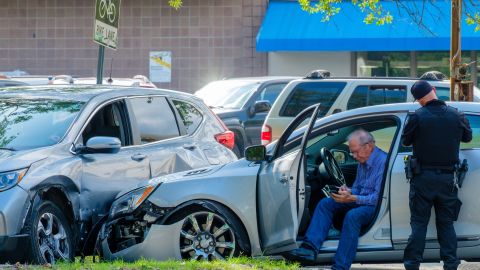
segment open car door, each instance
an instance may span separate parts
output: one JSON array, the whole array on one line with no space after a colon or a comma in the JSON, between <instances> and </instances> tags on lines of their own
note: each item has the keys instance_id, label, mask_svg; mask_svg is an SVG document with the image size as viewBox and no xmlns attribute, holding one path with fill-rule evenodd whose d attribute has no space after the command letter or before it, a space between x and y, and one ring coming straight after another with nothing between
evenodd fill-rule
<instances>
[{"instance_id":1,"label":"open car door","mask_svg":"<svg viewBox=\"0 0 480 270\"><path fill-rule=\"evenodd\" d=\"M296 240L300 220L303 213L305 201L305 161L304 157L305 145L308 137L315 122L319 107L318 105L313 105L302 112L295 118L277 142L272 159L267 161L264 161L259 172L257 187L257 201L259 232L262 248L265 254L273 254L293 249L297 247ZM295 130L306 123L308 124L303 132Z\"/></svg>"}]
</instances>

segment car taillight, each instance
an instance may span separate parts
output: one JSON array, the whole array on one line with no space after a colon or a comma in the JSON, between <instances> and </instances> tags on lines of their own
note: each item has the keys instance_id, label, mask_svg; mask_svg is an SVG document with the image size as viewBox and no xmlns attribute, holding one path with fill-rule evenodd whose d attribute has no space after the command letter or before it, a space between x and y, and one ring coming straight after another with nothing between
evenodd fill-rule
<instances>
[{"instance_id":1,"label":"car taillight","mask_svg":"<svg viewBox=\"0 0 480 270\"><path fill-rule=\"evenodd\" d=\"M271 142L272 138L272 130L270 126L265 124L262 126L261 135L261 141L262 145L265 145Z\"/></svg>"},{"instance_id":2,"label":"car taillight","mask_svg":"<svg viewBox=\"0 0 480 270\"><path fill-rule=\"evenodd\" d=\"M235 140L235 136L234 132L228 130L222 133L218 134L217 134L214 136L217 142L218 142L223 145L232 150L234 147Z\"/></svg>"}]
</instances>

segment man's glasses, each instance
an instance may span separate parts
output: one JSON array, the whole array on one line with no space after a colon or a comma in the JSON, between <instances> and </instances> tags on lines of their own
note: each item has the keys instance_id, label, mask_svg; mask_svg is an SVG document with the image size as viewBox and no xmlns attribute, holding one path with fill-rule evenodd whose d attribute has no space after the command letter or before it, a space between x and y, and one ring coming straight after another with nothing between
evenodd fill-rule
<instances>
[{"instance_id":1,"label":"man's glasses","mask_svg":"<svg viewBox=\"0 0 480 270\"><path fill-rule=\"evenodd\" d=\"M358 155L358 154L363 148L365 146L369 144L369 142L365 143L361 145L360 146L358 149L359 150L350 150L350 156L354 157L354 156Z\"/></svg>"}]
</instances>

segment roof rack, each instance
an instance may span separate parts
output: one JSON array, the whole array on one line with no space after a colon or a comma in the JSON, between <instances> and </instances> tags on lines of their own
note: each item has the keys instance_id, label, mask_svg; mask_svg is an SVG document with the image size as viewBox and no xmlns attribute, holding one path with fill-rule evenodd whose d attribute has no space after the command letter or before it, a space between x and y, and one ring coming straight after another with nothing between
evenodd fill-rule
<instances>
[{"instance_id":1,"label":"roof rack","mask_svg":"<svg viewBox=\"0 0 480 270\"><path fill-rule=\"evenodd\" d=\"M444 80L447 79L446 75L441 72L437 71L428 71L421 75L419 79L423 80L438 81Z\"/></svg>"},{"instance_id":2,"label":"roof rack","mask_svg":"<svg viewBox=\"0 0 480 270\"><path fill-rule=\"evenodd\" d=\"M314 70L310 72L310 73L306 75L305 79L323 79L330 78L331 73L327 70L324 70L320 69L318 70Z\"/></svg>"}]
</instances>

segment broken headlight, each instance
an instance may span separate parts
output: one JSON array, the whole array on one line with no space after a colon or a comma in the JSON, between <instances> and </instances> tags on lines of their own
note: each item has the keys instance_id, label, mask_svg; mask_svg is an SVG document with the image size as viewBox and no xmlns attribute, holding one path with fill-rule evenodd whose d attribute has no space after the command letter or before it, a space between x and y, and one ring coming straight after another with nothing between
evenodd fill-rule
<instances>
[{"instance_id":1,"label":"broken headlight","mask_svg":"<svg viewBox=\"0 0 480 270\"><path fill-rule=\"evenodd\" d=\"M149 185L144 187L134 190L122 196L113 202L110 212L111 219L117 216L133 212L138 206L142 204L155 189L154 186Z\"/></svg>"}]
</instances>

